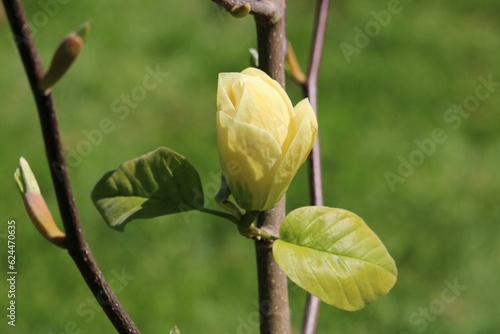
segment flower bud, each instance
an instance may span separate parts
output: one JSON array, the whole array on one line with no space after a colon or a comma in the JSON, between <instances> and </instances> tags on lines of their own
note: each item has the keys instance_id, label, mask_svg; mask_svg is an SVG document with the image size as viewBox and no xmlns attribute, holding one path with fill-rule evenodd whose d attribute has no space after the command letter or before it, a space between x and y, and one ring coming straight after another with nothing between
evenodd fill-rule
<instances>
[{"instance_id":1,"label":"flower bud","mask_svg":"<svg viewBox=\"0 0 500 334\"><path fill-rule=\"evenodd\" d=\"M66 248L65 243L65 234L57 227L42 195L41 194L38 184L33 174L29 165L25 159L21 157L20 162L20 166L15 172L14 176L23 199L28 213L35 226L44 237L56 245L62 248Z\"/></svg>"},{"instance_id":2,"label":"flower bud","mask_svg":"<svg viewBox=\"0 0 500 334\"><path fill-rule=\"evenodd\" d=\"M66 36L58 47L53 57L49 68L45 74L40 80L39 87L43 92L45 92L56 84L60 79L64 75L80 53L83 47L84 42L90 31L90 23L86 22L75 32L70 33Z\"/></svg>"},{"instance_id":3,"label":"flower bud","mask_svg":"<svg viewBox=\"0 0 500 334\"><path fill-rule=\"evenodd\" d=\"M230 11L229 11L232 16L236 18L242 18L248 15L251 11L251 7L250 3L245 3L241 5L237 5L231 8Z\"/></svg>"},{"instance_id":4,"label":"flower bud","mask_svg":"<svg viewBox=\"0 0 500 334\"><path fill-rule=\"evenodd\" d=\"M219 77L217 97L217 131L221 169L233 196L238 205L243 209L253 211L268 210L274 208L286 192L292 179L309 154L315 142L317 130L317 121L313 109L306 98L293 107L288 96L279 84L262 71L254 68L249 68L240 73L221 73Z\"/></svg>"}]
</instances>

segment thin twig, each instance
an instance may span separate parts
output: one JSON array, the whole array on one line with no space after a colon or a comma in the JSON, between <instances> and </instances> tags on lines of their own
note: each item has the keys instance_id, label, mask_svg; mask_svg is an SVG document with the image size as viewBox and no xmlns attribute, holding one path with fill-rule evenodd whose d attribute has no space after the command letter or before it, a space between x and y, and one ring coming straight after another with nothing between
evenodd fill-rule
<instances>
[{"instance_id":1,"label":"thin twig","mask_svg":"<svg viewBox=\"0 0 500 334\"><path fill-rule=\"evenodd\" d=\"M44 94L39 88L39 80L44 74L20 0L3 0L4 7L12 29L13 35L28 77L32 92L36 102L44 140L45 148L51 175L57 198L60 213L66 234L68 252L79 269L88 286L119 333L139 333L139 331L119 302L115 295L104 278L85 240L81 227L67 171L67 166L65 161L53 102L51 94Z\"/></svg>"},{"instance_id":2,"label":"thin twig","mask_svg":"<svg viewBox=\"0 0 500 334\"><path fill-rule=\"evenodd\" d=\"M317 5L317 9L315 22L314 39L312 47L307 78L306 82L302 86L304 95L308 98L316 114L318 113L317 104L317 82L327 22L328 18L329 0L318 0ZM310 189L311 205L323 206L322 174L321 172L319 131L318 136L309 158ZM304 334L314 334L316 330L320 304L320 300L316 297L309 294L307 296L302 332Z\"/></svg>"}]
</instances>

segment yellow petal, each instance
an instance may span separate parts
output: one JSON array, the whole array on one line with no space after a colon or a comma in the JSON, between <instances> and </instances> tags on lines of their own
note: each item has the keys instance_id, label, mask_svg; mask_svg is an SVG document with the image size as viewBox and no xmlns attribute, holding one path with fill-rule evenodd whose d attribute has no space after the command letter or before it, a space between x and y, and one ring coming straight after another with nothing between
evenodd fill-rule
<instances>
[{"instance_id":1,"label":"yellow petal","mask_svg":"<svg viewBox=\"0 0 500 334\"><path fill-rule=\"evenodd\" d=\"M299 102L294 108L296 117L295 118L296 123L298 128L296 136L298 136L301 131L309 131L306 129L311 129L310 145L307 153L304 159L304 161L314 145L316 138L318 127L317 118L315 113L307 98Z\"/></svg>"},{"instance_id":2,"label":"yellow petal","mask_svg":"<svg viewBox=\"0 0 500 334\"><path fill-rule=\"evenodd\" d=\"M241 98L234 118L241 122L251 124L269 133L279 142L280 146L286 140L288 133L288 129L290 122L290 116L286 106L279 94L260 78L253 78L244 82L244 87L241 93Z\"/></svg>"},{"instance_id":3,"label":"yellow petal","mask_svg":"<svg viewBox=\"0 0 500 334\"><path fill-rule=\"evenodd\" d=\"M236 98L232 89L233 83L237 81L242 75L238 73L220 73L218 79L217 102L217 110L234 110L236 105Z\"/></svg>"},{"instance_id":4,"label":"yellow petal","mask_svg":"<svg viewBox=\"0 0 500 334\"><path fill-rule=\"evenodd\" d=\"M295 133L297 130L296 122L294 121L295 117L295 111L288 95L278 82L273 79L263 71L256 68L250 67L241 72L242 74L254 76L261 78L262 80L270 86L280 95L282 100L285 104L291 121L288 125L288 133ZM283 146L288 147L289 143L282 143L282 150Z\"/></svg>"},{"instance_id":5,"label":"yellow petal","mask_svg":"<svg viewBox=\"0 0 500 334\"><path fill-rule=\"evenodd\" d=\"M264 72L256 68L250 67L241 72L242 74L259 77L265 82L273 88L281 97L287 106L288 110L290 114L290 117L294 118L294 109L289 97L285 91L278 82L273 79L268 75Z\"/></svg>"},{"instance_id":6,"label":"yellow petal","mask_svg":"<svg viewBox=\"0 0 500 334\"><path fill-rule=\"evenodd\" d=\"M273 137L264 131L252 125L240 122L233 119L224 112L218 111L217 116L217 129L221 167L233 195L239 206L246 210L262 210L267 200L274 174L281 161L281 150L279 145Z\"/></svg>"},{"instance_id":7,"label":"yellow petal","mask_svg":"<svg viewBox=\"0 0 500 334\"><path fill-rule=\"evenodd\" d=\"M316 140L317 128L317 120L314 112L308 100L304 99L296 105L295 109L296 115L296 121L298 128L297 132L284 155L283 159L274 177L273 182L269 196L269 200L264 207L275 207L273 201L277 198L279 200L286 192L293 178L308 156Z\"/></svg>"}]
</instances>

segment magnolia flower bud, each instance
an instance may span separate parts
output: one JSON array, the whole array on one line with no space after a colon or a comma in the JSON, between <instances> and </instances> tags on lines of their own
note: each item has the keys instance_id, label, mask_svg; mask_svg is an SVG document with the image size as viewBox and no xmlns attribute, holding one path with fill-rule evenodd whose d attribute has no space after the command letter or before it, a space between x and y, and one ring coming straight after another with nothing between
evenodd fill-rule
<instances>
[{"instance_id":1,"label":"magnolia flower bud","mask_svg":"<svg viewBox=\"0 0 500 334\"><path fill-rule=\"evenodd\" d=\"M29 165L25 159L21 157L20 160L20 166L15 172L14 176L23 199L28 213L33 223L40 233L47 239L56 245L62 248L66 248L65 243L65 234L57 227L42 195L41 194L38 184L33 174Z\"/></svg>"},{"instance_id":2,"label":"magnolia flower bud","mask_svg":"<svg viewBox=\"0 0 500 334\"><path fill-rule=\"evenodd\" d=\"M40 80L39 84L39 88L44 92L53 87L68 70L82 50L85 40L89 33L90 29L90 22L86 22L75 32L71 32L66 36L58 47L53 57L49 68L45 74Z\"/></svg>"},{"instance_id":3,"label":"magnolia flower bud","mask_svg":"<svg viewBox=\"0 0 500 334\"><path fill-rule=\"evenodd\" d=\"M240 73L221 73L219 77L217 97L217 131L221 169L233 196L238 205L245 210L268 210L274 208L286 192L292 179L309 154L315 142L317 130L317 121L313 109L306 98L293 107L289 98L280 85L263 72L254 68L249 68Z\"/></svg>"}]
</instances>

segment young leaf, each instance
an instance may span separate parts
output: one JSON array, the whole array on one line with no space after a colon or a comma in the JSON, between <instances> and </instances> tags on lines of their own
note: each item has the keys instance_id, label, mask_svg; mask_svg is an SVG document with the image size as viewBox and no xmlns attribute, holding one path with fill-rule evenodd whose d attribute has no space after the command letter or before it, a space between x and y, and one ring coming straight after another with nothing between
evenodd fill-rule
<instances>
[{"instance_id":1,"label":"young leaf","mask_svg":"<svg viewBox=\"0 0 500 334\"><path fill-rule=\"evenodd\" d=\"M358 310L375 301L390 291L397 279L397 271L395 263L378 237L365 223L360 217L346 210L324 207L304 207L293 211L285 218L280 230L281 239L274 241L273 252L274 256L279 266L292 281L310 293L316 296L326 303L348 311Z\"/></svg>"},{"instance_id":2,"label":"young leaf","mask_svg":"<svg viewBox=\"0 0 500 334\"><path fill-rule=\"evenodd\" d=\"M104 175L94 188L91 196L94 203L106 222L112 227L122 230L127 222L140 218L149 218L203 208L204 204L203 191L198 173L192 165L181 155L165 147L160 147L154 151L132 160L123 163L119 168Z\"/></svg>"}]
</instances>

